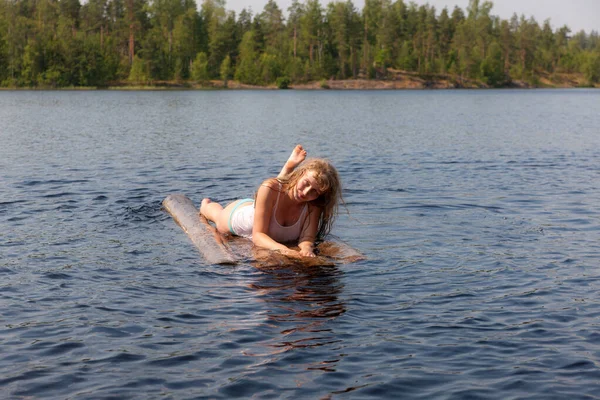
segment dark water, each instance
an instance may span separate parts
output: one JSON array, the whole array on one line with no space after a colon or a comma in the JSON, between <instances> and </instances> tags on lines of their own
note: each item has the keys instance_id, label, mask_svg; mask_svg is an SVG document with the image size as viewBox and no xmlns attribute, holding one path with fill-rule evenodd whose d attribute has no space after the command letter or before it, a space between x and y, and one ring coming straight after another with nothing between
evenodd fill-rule
<instances>
[{"instance_id":1,"label":"dark water","mask_svg":"<svg viewBox=\"0 0 600 400\"><path fill-rule=\"evenodd\" d=\"M600 398L600 92L584 90L504 91L305 92L0 92L0 397L80 399L303 398L312 399L411 398L431 399ZM341 214L333 233L368 255L368 261L328 268L259 270L249 264L232 267L205 264L185 234L159 207L167 193L184 192L198 203L204 195L223 202L252 194L261 180L276 173L295 143L303 143L311 155L329 157L338 167L345 185L344 194L350 215Z\"/></svg>"}]
</instances>

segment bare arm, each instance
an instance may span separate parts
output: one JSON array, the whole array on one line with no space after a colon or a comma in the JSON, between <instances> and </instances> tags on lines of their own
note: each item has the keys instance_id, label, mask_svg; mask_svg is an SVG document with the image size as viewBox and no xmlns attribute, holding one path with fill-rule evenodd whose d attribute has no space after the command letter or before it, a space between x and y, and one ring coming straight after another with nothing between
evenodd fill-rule
<instances>
[{"instance_id":1,"label":"bare arm","mask_svg":"<svg viewBox=\"0 0 600 400\"><path fill-rule=\"evenodd\" d=\"M321 210L317 207L309 206L309 214L302 230L299 242L300 251L300 255L310 257L315 257L314 250L314 244L316 239L316 235L318 230L319 219L321 214Z\"/></svg>"}]
</instances>

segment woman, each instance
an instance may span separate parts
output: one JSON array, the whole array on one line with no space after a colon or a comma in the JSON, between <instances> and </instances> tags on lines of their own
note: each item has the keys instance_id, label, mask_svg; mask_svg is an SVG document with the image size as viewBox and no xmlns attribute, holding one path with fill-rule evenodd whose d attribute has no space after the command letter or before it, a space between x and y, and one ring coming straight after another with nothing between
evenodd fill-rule
<instances>
[{"instance_id":1,"label":"woman","mask_svg":"<svg viewBox=\"0 0 600 400\"><path fill-rule=\"evenodd\" d=\"M215 223L218 231L251 238L256 246L278 251L290 257L314 257L315 240L320 240L329 233L337 215L338 203L341 199L341 184L337 170L325 159L312 159L302 164L307 154L299 144L293 151L278 177L265 180L258 189L255 199L244 199L235 201L224 207L206 198L201 201L200 214ZM291 249L285 244L298 244L299 251Z\"/></svg>"}]
</instances>

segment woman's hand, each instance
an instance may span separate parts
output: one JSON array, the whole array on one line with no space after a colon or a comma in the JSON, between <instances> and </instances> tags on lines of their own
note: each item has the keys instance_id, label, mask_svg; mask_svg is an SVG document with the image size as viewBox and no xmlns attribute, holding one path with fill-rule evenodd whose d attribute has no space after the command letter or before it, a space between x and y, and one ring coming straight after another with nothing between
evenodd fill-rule
<instances>
[{"instance_id":1,"label":"woman's hand","mask_svg":"<svg viewBox=\"0 0 600 400\"><path fill-rule=\"evenodd\" d=\"M283 250L282 249L281 253L286 256L291 258L300 259L304 257L316 257L316 256L312 251L308 250L301 249L300 251L293 250L288 248L289 249Z\"/></svg>"},{"instance_id":2,"label":"woman's hand","mask_svg":"<svg viewBox=\"0 0 600 400\"><path fill-rule=\"evenodd\" d=\"M305 257L316 257L316 256L312 250L304 250L302 249L298 252L300 256Z\"/></svg>"},{"instance_id":3,"label":"woman's hand","mask_svg":"<svg viewBox=\"0 0 600 400\"><path fill-rule=\"evenodd\" d=\"M288 249L280 250L281 254L282 254L290 258L300 259L303 257L301 253L301 252L287 248Z\"/></svg>"},{"instance_id":4,"label":"woman's hand","mask_svg":"<svg viewBox=\"0 0 600 400\"><path fill-rule=\"evenodd\" d=\"M311 240L302 240L299 244L299 254L304 257L317 257L314 253L314 239L313 241L311 237Z\"/></svg>"}]
</instances>

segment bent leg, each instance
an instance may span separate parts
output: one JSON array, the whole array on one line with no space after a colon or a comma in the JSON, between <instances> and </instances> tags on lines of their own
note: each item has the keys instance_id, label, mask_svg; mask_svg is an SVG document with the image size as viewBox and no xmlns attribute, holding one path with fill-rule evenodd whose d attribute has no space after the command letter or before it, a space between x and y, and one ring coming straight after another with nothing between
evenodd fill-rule
<instances>
[{"instance_id":1,"label":"bent leg","mask_svg":"<svg viewBox=\"0 0 600 400\"><path fill-rule=\"evenodd\" d=\"M201 201L200 214L209 220L215 223L218 232L223 234L228 233L232 233L229 229L229 220L233 211L242 200L237 200L230 203L224 208L218 203L212 202L210 199L206 198Z\"/></svg>"},{"instance_id":2,"label":"bent leg","mask_svg":"<svg viewBox=\"0 0 600 400\"><path fill-rule=\"evenodd\" d=\"M208 198L204 198L201 203L200 210L200 214L210 221L215 222L215 224L219 217L221 212L223 211L223 207L218 203L213 202Z\"/></svg>"},{"instance_id":3,"label":"bent leg","mask_svg":"<svg viewBox=\"0 0 600 400\"><path fill-rule=\"evenodd\" d=\"M307 153L301 145L296 145L287 161L278 175L277 178L283 178L292 172L306 157Z\"/></svg>"}]
</instances>

